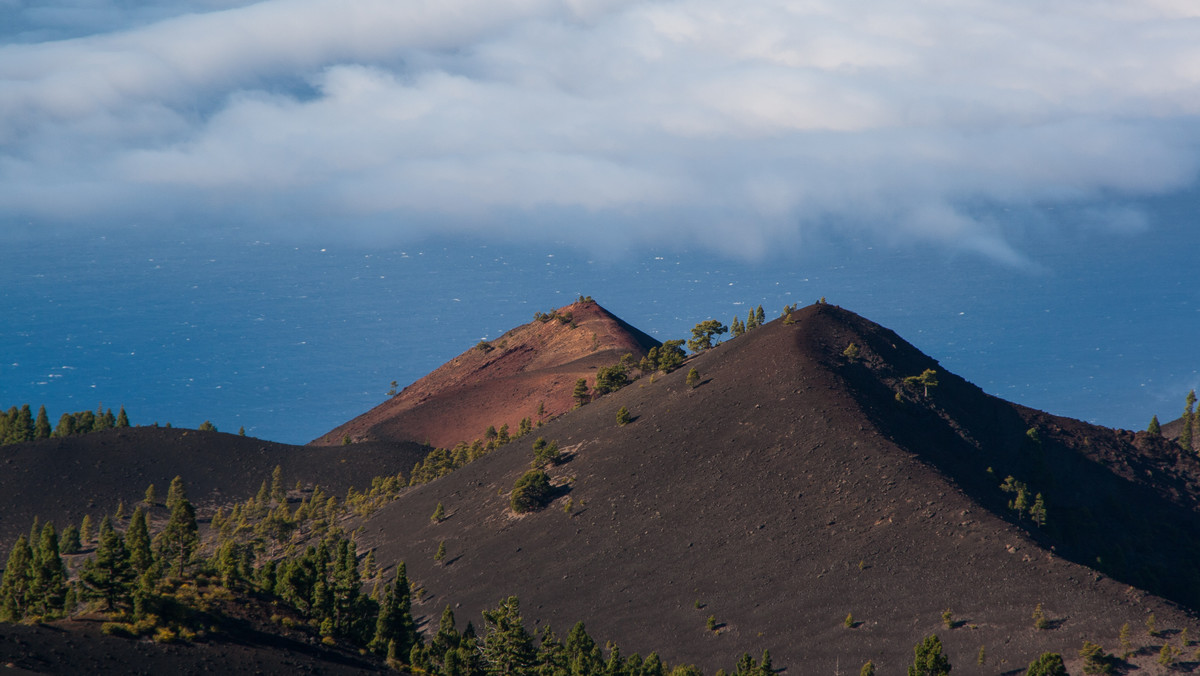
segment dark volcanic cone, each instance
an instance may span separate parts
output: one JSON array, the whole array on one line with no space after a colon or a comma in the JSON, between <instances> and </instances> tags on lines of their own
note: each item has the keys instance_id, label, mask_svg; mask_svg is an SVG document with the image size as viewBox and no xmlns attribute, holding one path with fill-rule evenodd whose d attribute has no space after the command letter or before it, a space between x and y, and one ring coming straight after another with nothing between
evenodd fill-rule
<instances>
[{"instance_id":1,"label":"dark volcanic cone","mask_svg":"<svg viewBox=\"0 0 1200 676\"><path fill-rule=\"evenodd\" d=\"M347 435L355 442L363 440L413 441L445 448L482 438L488 426L499 428L506 423L514 433L523 417L537 421L539 404L544 405L544 419L555 416L573 408L572 390L578 378L586 378L593 384L597 367L615 364L627 352L639 358L659 342L620 320L593 301L585 301L562 307L544 321L537 320L513 329L491 343L480 343L411 385L386 402L311 442L317 445L339 445Z\"/></svg>"},{"instance_id":2,"label":"dark volcanic cone","mask_svg":"<svg viewBox=\"0 0 1200 676\"><path fill-rule=\"evenodd\" d=\"M509 490L533 459L528 437L401 497L366 521L359 546L376 547L380 561L403 561L426 597L413 609L434 627L444 605L454 605L461 625L509 594L519 595L527 624L551 624L562 636L580 619L598 641L615 640L626 653L658 650L665 660L728 669L742 652L771 651L775 666L793 674L854 672L870 658L884 674L901 673L924 635L939 633L957 673L1018 673L1042 651L1062 652L1074 674L1084 638L1116 651L1118 628L1130 622L1140 662L1150 662L1164 639L1146 636L1143 622L1150 611L1170 633L1189 625L1189 616L1167 601L1129 586L1132 581L1194 605L1195 463L1153 440L1053 417L1004 402L948 373L893 333L837 307L817 305L793 313L794 324L778 320L700 355L672 374L645 379L562 417L536 432L564 446L567 461L549 469L560 494L543 512L515 516L508 508ZM1000 485L1009 474L1043 496L1048 512L1044 529L1010 509ZM936 368L939 384L927 394L902 379ZM1040 603L1051 628L1036 630L1031 615ZM625 405L635 419L624 427L616 425L616 411ZM440 541L445 541L449 558L440 566L433 560ZM440 501L449 518L434 525L429 518ZM702 376L698 388L684 384L691 366ZM842 355L851 341L861 348L857 360ZM986 646L986 665L975 666L980 646ZM719 624L716 633L705 628L709 615ZM953 628L942 624L948 608Z\"/></svg>"}]
</instances>

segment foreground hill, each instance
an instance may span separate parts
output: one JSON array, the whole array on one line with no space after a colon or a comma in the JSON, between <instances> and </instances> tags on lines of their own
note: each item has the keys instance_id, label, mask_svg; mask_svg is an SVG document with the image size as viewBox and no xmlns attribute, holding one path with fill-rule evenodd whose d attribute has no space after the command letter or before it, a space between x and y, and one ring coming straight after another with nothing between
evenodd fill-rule
<instances>
[{"instance_id":1,"label":"foreground hill","mask_svg":"<svg viewBox=\"0 0 1200 676\"><path fill-rule=\"evenodd\" d=\"M318 485L339 496L350 487L370 486L372 477L409 471L430 449L416 444L361 444L333 447L295 446L217 432L149 427L113 429L86 435L52 439L0 447L0 555L6 553L19 533L27 532L34 518L55 523L60 528L90 514L97 524L104 514L113 512L121 500L130 506L143 499L147 486L154 483L161 501L173 476L183 476L192 500L202 510L252 497L277 465L282 467L284 480L289 487L297 482Z\"/></svg>"},{"instance_id":2,"label":"foreground hill","mask_svg":"<svg viewBox=\"0 0 1200 676\"><path fill-rule=\"evenodd\" d=\"M238 619L224 619L222 627L204 642L193 644L162 644L144 640L135 641L102 635L99 621L58 622L51 626L0 624L0 674L170 674L174 675L229 674L310 674L346 676L379 673L394 673L373 660L337 647L328 647L299 635L288 635L267 622Z\"/></svg>"},{"instance_id":3,"label":"foreground hill","mask_svg":"<svg viewBox=\"0 0 1200 676\"><path fill-rule=\"evenodd\" d=\"M916 643L929 633L940 633L957 673L1018 673L1042 651L1060 651L1077 674L1076 652L1086 638L1115 651L1121 624L1133 626L1134 664L1151 663L1160 645L1185 627L1197 630L1188 611L1131 583L1193 607L1200 607L1194 575L1200 529L1195 509L1197 464L1166 442L1055 417L1003 401L952 375L893 333L844 310L821 304L792 313L793 324L777 320L694 358L675 373L641 381L551 422L537 433L564 446L566 461L549 469L559 494L543 512L516 516L508 507L508 492L533 459L528 440L509 445L443 478L412 490L365 521L359 548L375 548L381 561L406 560L410 576L427 592L415 611L432 627L446 603L467 619L512 593L520 596L527 623L553 626L562 635L579 619L599 641L615 640L628 652L657 650L667 660L729 669L739 653L771 650L775 666L793 674L850 672L870 658L882 673L902 673ZM1044 527L1007 505L1018 496L1000 488L1010 474L1047 508ZM903 380L935 369L938 384L927 389ZM1143 623L1152 612L1167 638L1147 636ZM1040 604L1049 628L1037 630L1031 615ZM634 421L618 427L615 413L624 405ZM684 383L689 366L702 376L695 389ZM430 523L436 504L443 503L448 519ZM444 541L448 558L438 565L433 554ZM854 342L858 357L843 355Z\"/></svg>"},{"instance_id":4,"label":"foreground hill","mask_svg":"<svg viewBox=\"0 0 1200 676\"><path fill-rule=\"evenodd\" d=\"M579 377L594 380L595 369L618 362L623 355L631 353L638 359L659 342L609 313L597 303L589 300L574 303L513 329L490 343L480 343L416 382L382 404L311 442L316 445L337 445L347 437L355 442L377 440L418 442L445 448L482 438L487 427L507 425L515 432L524 417L536 421L548 419L573 408L572 390Z\"/></svg>"}]
</instances>

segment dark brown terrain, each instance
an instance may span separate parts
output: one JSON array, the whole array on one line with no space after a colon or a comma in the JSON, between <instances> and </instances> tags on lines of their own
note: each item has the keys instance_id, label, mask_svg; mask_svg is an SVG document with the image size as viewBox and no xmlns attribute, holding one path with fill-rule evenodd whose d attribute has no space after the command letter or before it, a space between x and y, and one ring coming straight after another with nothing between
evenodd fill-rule
<instances>
[{"instance_id":1,"label":"dark brown terrain","mask_svg":"<svg viewBox=\"0 0 1200 676\"><path fill-rule=\"evenodd\" d=\"M956 674L1019 674L1043 650L1063 653L1072 674L1082 673L1076 654L1085 638L1117 651L1119 627L1129 622L1135 649L1125 669L1158 674L1158 648L1200 628L1191 609L1200 608L1200 580L1193 572L1200 557L1200 462L1168 439L1090 425L1004 402L946 371L894 333L843 309L820 303L696 356L675 372L645 379L557 418L534 432L563 446L565 460L549 470L557 486L556 500L540 512L516 516L509 508L509 490L533 459L527 436L446 476L408 491L361 522L360 554L374 548L381 564L406 561L410 577L425 593L413 612L430 632L446 603L454 606L460 628L506 595L518 594L527 626L551 624L562 636L581 619L598 642L617 641L624 653L657 651L667 662L730 669L740 653L770 650L776 667L788 674L854 673L871 658L881 674L903 674L915 644L932 632L942 637ZM0 527L26 532L28 504L46 520L54 509L77 522L76 503L111 511L117 500L137 501L151 481L163 490L172 475L183 474L194 500L212 505L249 496L279 463L288 482L318 482L333 489L376 475L408 472L423 447L368 443L299 449L223 435L146 428L96 435L87 453L45 442L0 449L6 470ZM574 336L602 335L578 312L576 330L556 320L519 327L486 350L475 348L389 401L324 438L411 438L414 428L463 415L455 393L516 419L481 418L440 439L475 438L477 423L514 426L544 399L549 413L566 410L576 374L616 362L627 346L587 351ZM346 673L378 667L300 636L279 636L252 609L231 615L245 623L195 645L165 646L101 636L68 622L50 628L0 626L0 663L50 673L125 673L144 660L146 672ZM1008 475L1044 496L1048 519L1043 527L1008 507L1014 495L999 488ZM927 392L903 381L933 368L939 382ZM1187 647L1176 668L1191 672L1200 665ZM1035 630L1031 614L1040 603L1051 625ZM624 405L634 415L630 425L617 426L615 412ZM1144 620L1153 612L1163 635L1148 636ZM619 323L612 339L642 335ZM448 513L440 524L429 519L439 501ZM449 558L436 565L433 553L444 540ZM693 366L702 378L694 389L684 379ZM533 336L555 357L540 358ZM856 359L843 354L850 342L860 348ZM981 645L987 649L985 665L975 665Z\"/></svg>"},{"instance_id":2,"label":"dark brown terrain","mask_svg":"<svg viewBox=\"0 0 1200 676\"><path fill-rule=\"evenodd\" d=\"M546 322L537 320L510 330L496 340L475 346L409 386L387 401L311 442L315 445L340 445L348 435L352 441L411 441L445 448L482 438L487 427L507 425L515 433L521 419L544 420L561 414L573 408L572 390L579 377L594 381L595 369L617 363L627 353L639 359L659 342L609 313L596 302L577 302L554 311ZM543 415L537 416L539 405L543 406Z\"/></svg>"},{"instance_id":3,"label":"dark brown terrain","mask_svg":"<svg viewBox=\"0 0 1200 676\"><path fill-rule=\"evenodd\" d=\"M77 524L88 513L98 525L100 517L115 510L120 500L131 507L143 499L147 486L154 484L161 502L173 477L182 476L189 496L203 515L216 507L253 497L264 480L269 480L276 465L281 466L287 487L295 484L318 485L338 496L349 488L369 486L372 477L403 472L406 478L413 466L430 449L413 443L373 443L331 447L295 446L228 434L175 428L135 427L0 447L0 557L4 557L19 534L28 532L34 518L55 523L59 529L69 523Z\"/></svg>"},{"instance_id":4,"label":"dark brown terrain","mask_svg":"<svg viewBox=\"0 0 1200 676\"><path fill-rule=\"evenodd\" d=\"M627 653L657 650L669 661L728 668L739 653L771 650L777 668L800 674L855 670L869 658L885 673L902 673L916 643L934 631L943 638L957 673L1018 673L1042 651L1060 651L1071 663L1084 638L1115 648L1119 626L1128 621L1149 655L1161 644L1142 629L1149 612L1173 632L1193 624L1191 615L1173 603L1131 586L1134 582L1196 608L1195 565L1200 528L1195 511L1197 462L1166 443L1047 415L996 399L942 369L893 333L844 310L822 304L796 312L794 326L778 320L696 357L682 369L606 396L537 431L569 449L568 461L552 470L561 495L543 512L516 517L507 507L509 489L533 458L527 442L513 444L436 482L417 488L367 521L361 545L376 547L382 560L406 560L411 575L431 594L420 608L430 620L449 602L468 618L510 593L520 595L528 622L550 624L562 633L581 618L598 640L616 640ZM1000 484L1010 473L1046 495L1049 521L1043 530L1010 511ZM927 397L900 381L927 368L938 369L940 382ZM1035 631L1031 615L1039 602L1052 620L1051 630ZM428 518L439 501L447 507L449 520L432 525ZM618 407L627 406L636 419L624 428L614 422ZM451 559L435 565L433 551L445 539ZM683 383L691 365L704 379L695 390ZM862 348L859 360L841 356L851 341ZM940 614L950 608L956 628L944 628ZM980 645L987 647L987 665L974 665ZM722 625L715 634L704 629L709 614ZM860 624L851 630L842 625L848 613ZM1040 444L1026 433L1037 427Z\"/></svg>"}]
</instances>

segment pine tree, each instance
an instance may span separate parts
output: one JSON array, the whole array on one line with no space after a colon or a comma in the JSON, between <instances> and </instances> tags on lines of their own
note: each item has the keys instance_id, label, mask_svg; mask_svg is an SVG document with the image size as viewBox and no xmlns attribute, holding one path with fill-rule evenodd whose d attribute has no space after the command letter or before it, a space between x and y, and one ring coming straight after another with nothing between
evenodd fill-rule
<instances>
[{"instance_id":1,"label":"pine tree","mask_svg":"<svg viewBox=\"0 0 1200 676\"><path fill-rule=\"evenodd\" d=\"M627 670L620 652L619 646L610 642L609 647L610 652L609 659L604 669L603 676L631 676Z\"/></svg>"},{"instance_id":2,"label":"pine tree","mask_svg":"<svg viewBox=\"0 0 1200 676\"><path fill-rule=\"evenodd\" d=\"M942 643L936 634L926 637L921 644L914 646L914 663L908 667L908 676L948 676L951 670L951 666L948 659L943 653Z\"/></svg>"},{"instance_id":3,"label":"pine tree","mask_svg":"<svg viewBox=\"0 0 1200 676\"><path fill-rule=\"evenodd\" d=\"M579 378L575 384L572 396L576 402L576 406L580 407L588 403L590 399L589 389L585 378Z\"/></svg>"},{"instance_id":4,"label":"pine tree","mask_svg":"<svg viewBox=\"0 0 1200 676\"><path fill-rule=\"evenodd\" d=\"M34 563L34 554L25 535L20 535L16 543L10 552L0 583L0 621L15 622L23 618L31 611L32 589L32 579Z\"/></svg>"},{"instance_id":5,"label":"pine tree","mask_svg":"<svg viewBox=\"0 0 1200 676\"><path fill-rule=\"evenodd\" d=\"M130 427L130 422L123 405L119 408L119 412L115 421L115 427L120 428L126 428Z\"/></svg>"},{"instance_id":6,"label":"pine tree","mask_svg":"<svg viewBox=\"0 0 1200 676\"><path fill-rule=\"evenodd\" d=\"M112 428L107 417L106 417L102 406L98 406L98 407L92 418L92 422L91 431L102 431Z\"/></svg>"},{"instance_id":7,"label":"pine tree","mask_svg":"<svg viewBox=\"0 0 1200 676\"><path fill-rule=\"evenodd\" d=\"M571 667L571 674L595 674L601 671L603 667L600 649L593 639L587 633L584 623L580 621L574 626L569 634L565 644L565 648Z\"/></svg>"},{"instance_id":8,"label":"pine tree","mask_svg":"<svg viewBox=\"0 0 1200 676\"><path fill-rule=\"evenodd\" d=\"M369 649L378 654L386 652L390 655L394 649L396 655L408 655L417 641L416 627L411 614L411 599L405 564L402 562L398 565L393 584L386 589L377 617L374 636L369 645Z\"/></svg>"},{"instance_id":9,"label":"pine tree","mask_svg":"<svg viewBox=\"0 0 1200 676\"><path fill-rule=\"evenodd\" d=\"M1161 436L1161 427L1158 419L1156 415L1153 415L1151 420L1147 428L1147 433L1152 436Z\"/></svg>"},{"instance_id":10,"label":"pine tree","mask_svg":"<svg viewBox=\"0 0 1200 676\"><path fill-rule=\"evenodd\" d=\"M79 530L80 534L81 545L86 546L91 542L93 534L93 524L90 515L85 514L81 521Z\"/></svg>"},{"instance_id":11,"label":"pine tree","mask_svg":"<svg viewBox=\"0 0 1200 676\"><path fill-rule=\"evenodd\" d=\"M198 531L194 507L185 497L181 497L172 509L168 522L156 539L158 558L166 565L172 566L176 577L182 577L193 554L199 545Z\"/></svg>"},{"instance_id":12,"label":"pine tree","mask_svg":"<svg viewBox=\"0 0 1200 676\"><path fill-rule=\"evenodd\" d=\"M50 437L51 433L51 428L44 404L39 408L35 424L33 438L36 439L46 439Z\"/></svg>"},{"instance_id":13,"label":"pine tree","mask_svg":"<svg viewBox=\"0 0 1200 676\"><path fill-rule=\"evenodd\" d=\"M33 415L29 404L24 404L20 408L10 430L9 443L21 443L33 440L35 437L35 431Z\"/></svg>"},{"instance_id":14,"label":"pine tree","mask_svg":"<svg viewBox=\"0 0 1200 676\"><path fill-rule=\"evenodd\" d=\"M1193 444L1193 425L1195 421L1195 416L1193 411L1197 398L1194 390L1190 390L1186 398L1186 405L1184 414L1181 419L1182 425L1179 440L1180 446L1186 451L1191 451Z\"/></svg>"},{"instance_id":15,"label":"pine tree","mask_svg":"<svg viewBox=\"0 0 1200 676\"><path fill-rule=\"evenodd\" d=\"M686 377L686 383L690 388L694 388L698 386L700 382L700 376L696 368L691 368Z\"/></svg>"},{"instance_id":16,"label":"pine tree","mask_svg":"<svg viewBox=\"0 0 1200 676\"><path fill-rule=\"evenodd\" d=\"M185 498L185 491L182 477L177 475L172 480L169 486L167 495L165 505L168 510L173 511L178 502Z\"/></svg>"},{"instance_id":17,"label":"pine tree","mask_svg":"<svg viewBox=\"0 0 1200 676\"><path fill-rule=\"evenodd\" d=\"M1032 618L1034 621L1034 628L1038 630L1047 630L1050 626L1049 621L1044 612L1042 604L1038 603L1036 606L1032 614Z\"/></svg>"},{"instance_id":18,"label":"pine tree","mask_svg":"<svg viewBox=\"0 0 1200 676\"><path fill-rule=\"evenodd\" d=\"M38 547L33 552L34 559L31 580L31 587L35 612L40 615L55 614L62 609L66 593L66 582L67 572L60 554L59 541L53 524L47 523L41 531Z\"/></svg>"},{"instance_id":19,"label":"pine tree","mask_svg":"<svg viewBox=\"0 0 1200 676\"><path fill-rule=\"evenodd\" d=\"M1079 652L1079 656L1083 661L1083 674L1108 674L1112 673L1111 655L1107 654L1101 646L1085 639L1082 647Z\"/></svg>"},{"instance_id":20,"label":"pine tree","mask_svg":"<svg viewBox=\"0 0 1200 676\"><path fill-rule=\"evenodd\" d=\"M731 336L735 338L744 334L746 330L739 317L735 315L729 326Z\"/></svg>"},{"instance_id":21,"label":"pine tree","mask_svg":"<svg viewBox=\"0 0 1200 676\"><path fill-rule=\"evenodd\" d=\"M658 361L657 364L658 370L668 373L679 367L683 362L686 357L683 347L685 341L681 339L665 341L658 350L657 357Z\"/></svg>"},{"instance_id":22,"label":"pine tree","mask_svg":"<svg viewBox=\"0 0 1200 676\"><path fill-rule=\"evenodd\" d=\"M1042 654L1030 664L1026 671L1026 676L1069 676L1066 669L1061 655L1057 653L1048 652Z\"/></svg>"},{"instance_id":23,"label":"pine tree","mask_svg":"<svg viewBox=\"0 0 1200 676\"><path fill-rule=\"evenodd\" d=\"M758 672L757 676L774 676L775 673L769 650L764 649L763 654L758 666Z\"/></svg>"},{"instance_id":24,"label":"pine tree","mask_svg":"<svg viewBox=\"0 0 1200 676\"><path fill-rule=\"evenodd\" d=\"M63 530L60 537L60 546L62 554L73 554L78 553L81 548L81 544L79 530L74 525L68 524Z\"/></svg>"},{"instance_id":25,"label":"pine tree","mask_svg":"<svg viewBox=\"0 0 1200 676\"><path fill-rule=\"evenodd\" d=\"M1170 670L1174 662L1177 653L1175 651L1169 643L1164 642L1160 650L1157 660L1158 663Z\"/></svg>"},{"instance_id":26,"label":"pine tree","mask_svg":"<svg viewBox=\"0 0 1200 676\"><path fill-rule=\"evenodd\" d=\"M267 481L263 480L257 493L254 499L255 506L257 514L265 514L270 503L270 489Z\"/></svg>"},{"instance_id":27,"label":"pine tree","mask_svg":"<svg viewBox=\"0 0 1200 676\"><path fill-rule=\"evenodd\" d=\"M765 322L765 314L761 304L756 307L755 313L755 322L756 326L762 326Z\"/></svg>"},{"instance_id":28,"label":"pine tree","mask_svg":"<svg viewBox=\"0 0 1200 676\"><path fill-rule=\"evenodd\" d=\"M125 536L125 542L130 558L130 562L133 568L138 575L146 573L154 562L146 514L142 507L138 505L133 514Z\"/></svg>"},{"instance_id":29,"label":"pine tree","mask_svg":"<svg viewBox=\"0 0 1200 676\"><path fill-rule=\"evenodd\" d=\"M52 436L62 438L72 436L75 432L75 420L73 415L69 413L63 413L60 418Z\"/></svg>"},{"instance_id":30,"label":"pine tree","mask_svg":"<svg viewBox=\"0 0 1200 676\"><path fill-rule=\"evenodd\" d=\"M510 507L516 513L522 513L537 510L544 506L550 497L552 492L549 477L543 470L533 469L522 475L515 483L510 495Z\"/></svg>"},{"instance_id":31,"label":"pine tree","mask_svg":"<svg viewBox=\"0 0 1200 676\"><path fill-rule=\"evenodd\" d=\"M935 387L939 384L937 378L937 371L932 369L926 369L918 376L911 376L904 378L904 385L911 387L921 386L925 397L928 398L929 394L929 388Z\"/></svg>"},{"instance_id":32,"label":"pine tree","mask_svg":"<svg viewBox=\"0 0 1200 676\"><path fill-rule=\"evenodd\" d=\"M134 574L129 563L128 554L120 535L113 527L109 518L105 517L101 524L99 542L94 556L86 562L80 574L86 597L105 601L105 610L111 611L120 606L127 605L131 597Z\"/></svg>"},{"instance_id":33,"label":"pine tree","mask_svg":"<svg viewBox=\"0 0 1200 676\"><path fill-rule=\"evenodd\" d=\"M1034 522L1040 527L1045 527L1047 516L1047 512L1044 499L1040 492L1036 494L1034 502L1030 509L1030 514Z\"/></svg>"},{"instance_id":34,"label":"pine tree","mask_svg":"<svg viewBox=\"0 0 1200 676\"><path fill-rule=\"evenodd\" d=\"M434 523L439 523L445 519L445 512L443 504L444 503L438 502L432 515L430 520Z\"/></svg>"},{"instance_id":35,"label":"pine tree","mask_svg":"<svg viewBox=\"0 0 1200 676\"><path fill-rule=\"evenodd\" d=\"M350 635L352 627L356 619L362 583L358 567L356 552L349 540L340 540L335 558L332 585L335 628L343 635Z\"/></svg>"},{"instance_id":36,"label":"pine tree","mask_svg":"<svg viewBox=\"0 0 1200 676\"><path fill-rule=\"evenodd\" d=\"M278 504L283 504L286 500L286 490L284 487L282 479L282 467L277 464L272 473L271 490L271 499Z\"/></svg>"},{"instance_id":37,"label":"pine tree","mask_svg":"<svg viewBox=\"0 0 1200 676\"><path fill-rule=\"evenodd\" d=\"M714 340L719 341L719 337L729 330L717 320L706 320L695 325L691 331L692 337L687 343L688 347L694 352L700 352L709 349L715 345Z\"/></svg>"},{"instance_id":38,"label":"pine tree","mask_svg":"<svg viewBox=\"0 0 1200 676\"><path fill-rule=\"evenodd\" d=\"M875 676L876 672L875 666L873 661L869 660L861 667L859 676Z\"/></svg>"},{"instance_id":39,"label":"pine tree","mask_svg":"<svg viewBox=\"0 0 1200 676\"><path fill-rule=\"evenodd\" d=\"M536 658L531 637L524 628L519 609L519 601L515 595L502 600L496 610L483 610L483 616L487 630L483 641L482 654L488 673L497 676L523 676L532 672Z\"/></svg>"},{"instance_id":40,"label":"pine tree","mask_svg":"<svg viewBox=\"0 0 1200 676\"><path fill-rule=\"evenodd\" d=\"M435 554L434 559L436 563L441 564L445 561L447 555L447 551L444 539L443 541L439 541L439 545Z\"/></svg>"}]
</instances>

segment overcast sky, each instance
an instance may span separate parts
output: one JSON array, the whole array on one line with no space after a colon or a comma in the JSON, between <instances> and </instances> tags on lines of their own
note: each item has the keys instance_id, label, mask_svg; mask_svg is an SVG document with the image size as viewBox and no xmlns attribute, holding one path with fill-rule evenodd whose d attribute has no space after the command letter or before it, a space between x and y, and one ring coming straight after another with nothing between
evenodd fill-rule
<instances>
[{"instance_id":1,"label":"overcast sky","mask_svg":"<svg viewBox=\"0 0 1200 676\"><path fill-rule=\"evenodd\" d=\"M1081 213L1076 224L1102 233L1146 228L1135 200L1194 185L1200 157L1200 5L1191 0L1059 0L1037 3L1002 0L754 0L302 0L161 2L0 0L0 225L47 230L78 226L247 227L267 233L326 233L401 242L437 231L498 238L549 237L580 245L654 245L684 236L714 249L748 257L840 231L887 241L930 241L1018 264L1024 256L1011 237L1019 219L996 217L1054 206Z\"/></svg>"}]
</instances>

